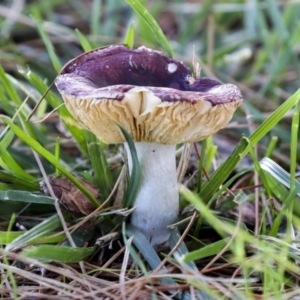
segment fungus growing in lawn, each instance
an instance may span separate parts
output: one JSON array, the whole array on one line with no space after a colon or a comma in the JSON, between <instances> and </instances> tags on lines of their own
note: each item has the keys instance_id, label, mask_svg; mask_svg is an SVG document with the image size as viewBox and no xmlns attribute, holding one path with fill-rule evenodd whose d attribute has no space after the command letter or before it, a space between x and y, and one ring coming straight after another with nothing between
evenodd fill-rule
<instances>
[{"instance_id":1,"label":"fungus growing in lawn","mask_svg":"<svg viewBox=\"0 0 300 300\"><path fill-rule=\"evenodd\" d=\"M131 215L131 223L142 231L148 239L152 238L151 243L155 245L166 242L170 233L168 226L176 221L179 213L179 201L175 155L176 144L180 143L200 141L211 135L226 125L230 120L234 112L242 102L242 97L238 88L231 84L225 84L206 78L194 79L189 69L180 62L170 58L160 52L143 47L134 50L122 45L115 45L98 49L84 54L72 60L65 66L55 82L69 110L82 126L91 131L102 141L109 144L124 143L127 152L128 148L123 135L116 123L125 129L134 140L141 171L140 183L134 204L136 208ZM131 156L128 152L129 165L130 171L132 167Z\"/></svg>"}]
</instances>

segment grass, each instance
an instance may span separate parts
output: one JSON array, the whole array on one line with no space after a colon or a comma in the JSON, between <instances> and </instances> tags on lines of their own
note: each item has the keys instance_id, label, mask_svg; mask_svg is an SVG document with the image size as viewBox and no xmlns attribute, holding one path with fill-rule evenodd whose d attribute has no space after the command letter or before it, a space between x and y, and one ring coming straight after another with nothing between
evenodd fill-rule
<instances>
[{"instance_id":1,"label":"grass","mask_svg":"<svg viewBox=\"0 0 300 300\"><path fill-rule=\"evenodd\" d=\"M300 73L299 48L300 31L298 19L300 8L300 1L202 1L201 5L193 1L171 1L167 5L160 1L78 1L62 0L48 1L36 0L23 5L17 1L0 4L0 206L0 241L1 299L102 299L166 299L172 295L177 299L291 299L299 296L299 244L300 214L299 206L300 186L298 179L299 171L299 78ZM155 250L144 237L126 222L137 185L139 170L131 145L135 170L129 181L123 159L123 149L117 145L106 145L78 125L64 105L54 87L45 93L64 64L84 51L114 43L124 43L131 47L144 45L161 50L193 67L199 62L201 69L201 75L236 84L241 90L245 100L228 126L214 136L183 151L179 144L178 165L186 166L180 184L181 216L170 237L170 246ZM50 184L51 175L66 177L73 183L67 193L59 184L52 188L61 192L64 203L74 208L73 214L60 207ZM45 98L35 111L34 108L44 94ZM98 209L88 210L91 201ZM84 195L76 198L79 189ZM43 181L44 193L39 188Z\"/></svg>"}]
</instances>

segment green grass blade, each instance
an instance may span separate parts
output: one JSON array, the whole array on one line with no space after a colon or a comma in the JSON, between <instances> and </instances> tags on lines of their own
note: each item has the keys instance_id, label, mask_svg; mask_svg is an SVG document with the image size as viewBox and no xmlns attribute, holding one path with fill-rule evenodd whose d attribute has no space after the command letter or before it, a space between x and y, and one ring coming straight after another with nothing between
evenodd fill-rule
<instances>
[{"instance_id":1,"label":"green grass blade","mask_svg":"<svg viewBox=\"0 0 300 300\"><path fill-rule=\"evenodd\" d=\"M296 200L296 195L300 193L300 186L296 187L290 192L290 193L279 213L275 219L271 228L268 234L269 235L275 237L276 237L283 218L287 216L288 210L293 204Z\"/></svg>"},{"instance_id":2,"label":"green grass blade","mask_svg":"<svg viewBox=\"0 0 300 300\"><path fill-rule=\"evenodd\" d=\"M100 27L101 9L101 0L93 0L92 10L91 13L91 17L90 22L91 20L90 26L90 30L92 35L95 36L95 37L100 35Z\"/></svg>"},{"instance_id":3,"label":"green grass blade","mask_svg":"<svg viewBox=\"0 0 300 300\"><path fill-rule=\"evenodd\" d=\"M132 48L133 48L134 42L134 37L135 33L134 29L134 25L135 24L131 23L127 31L124 39L124 43L127 47Z\"/></svg>"},{"instance_id":4,"label":"green grass blade","mask_svg":"<svg viewBox=\"0 0 300 300\"><path fill-rule=\"evenodd\" d=\"M0 244L1 246L4 245L11 243L14 240L23 234L23 232L17 231L19 232L5 231L7 232L3 231L3 233L1 230L0 235Z\"/></svg>"},{"instance_id":5,"label":"green grass blade","mask_svg":"<svg viewBox=\"0 0 300 300\"><path fill-rule=\"evenodd\" d=\"M300 96L300 90L299 90L294 94L279 107L267 120L262 123L248 139L242 138L238 145L229 157L213 174L210 181L205 185L199 195L202 200L207 203L212 196L219 187L228 177L235 167L239 162L249 151L249 147L252 146L252 147L274 127L291 108L296 105L299 100Z\"/></svg>"},{"instance_id":6,"label":"green grass blade","mask_svg":"<svg viewBox=\"0 0 300 300\"><path fill-rule=\"evenodd\" d=\"M31 258L36 259L40 261L45 261L47 262L54 261L66 263L76 263L85 260L93 254L97 248L95 247L79 248L75 248L53 245L40 245L38 246L33 246L26 249L21 252L20 255L27 258Z\"/></svg>"},{"instance_id":7,"label":"green grass blade","mask_svg":"<svg viewBox=\"0 0 300 300\"><path fill-rule=\"evenodd\" d=\"M248 146L249 144L249 140L243 137L235 149L231 154L227 160L215 171L211 177L209 182L204 185L199 195L202 200L206 203L208 202L214 193L218 190L222 183L226 180L233 170L237 164L238 164L242 157L241 155Z\"/></svg>"},{"instance_id":8,"label":"green grass blade","mask_svg":"<svg viewBox=\"0 0 300 300\"><path fill-rule=\"evenodd\" d=\"M177 244L181 238L181 236L177 228L176 228L172 230L169 240L169 245L172 250ZM189 252L184 242L181 242L177 249L174 253L173 255L182 258L189 254ZM200 299L211 300L216 299L211 297L208 294L201 290L197 290L195 291L196 297L196 299ZM189 293L185 291L181 291L178 295L179 295L179 299L191 300L195 298ZM194 261L190 260L189 262L186 262L186 265L192 270L196 272L198 272L198 268Z\"/></svg>"},{"instance_id":9,"label":"green grass blade","mask_svg":"<svg viewBox=\"0 0 300 300\"><path fill-rule=\"evenodd\" d=\"M94 173L95 181L101 192L102 198L105 199L108 197L110 191L111 181L111 176L103 149L99 142L99 141L95 135L89 131L85 130L88 151Z\"/></svg>"},{"instance_id":10,"label":"green grass blade","mask_svg":"<svg viewBox=\"0 0 300 300\"><path fill-rule=\"evenodd\" d=\"M58 162L60 159L60 139L61 138L57 137L55 145L55 157ZM60 177L61 175L60 171L56 168L55 171L55 175L56 177Z\"/></svg>"},{"instance_id":11,"label":"green grass blade","mask_svg":"<svg viewBox=\"0 0 300 300\"><path fill-rule=\"evenodd\" d=\"M5 135L0 142L0 165L5 169L16 175L16 176L28 181L33 180L34 180L34 177L29 174L25 171L23 169L19 164L11 155L7 150L7 148L11 143L14 137L14 134L10 129Z\"/></svg>"},{"instance_id":12,"label":"green grass blade","mask_svg":"<svg viewBox=\"0 0 300 300\"><path fill-rule=\"evenodd\" d=\"M1 157L2 152L6 150L13 140L14 136L14 134L10 129L1 140L0 145L0 155Z\"/></svg>"},{"instance_id":13,"label":"green grass blade","mask_svg":"<svg viewBox=\"0 0 300 300\"><path fill-rule=\"evenodd\" d=\"M36 141L28 135L21 129L11 121L8 117L0 115L0 119L2 119L21 140L32 148L36 152L47 160L56 168L63 174L76 186L77 186L80 191L87 196L90 201L97 207L99 206L99 203L87 189L79 182L75 176L74 176L57 161L54 155L53 155L43 147Z\"/></svg>"},{"instance_id":14,"label":"green grass blade","mask_svg":"<svg viewBox=\"0 0 300 300\"><path fill-rule=\"evenodd\" d=\"M130 154L132 158L132 170L128 185L125 192L123 203L123 207L131 207L134 201L137 190L139 185L140 175L140 168L136 150L134 143L131 137L126 130L125 130L120 126L117 124L115 124L119 127L123 134L130 150Z\"/></svg>"},{"instance_id":15,"label":"green grass blade","mask_svg":"<svg viewBox=\"0 0 300 300\"><path fill-rule=\"evenodd\" d=\"M0 201L19 201L27 203L31 203L48 204L53 205L55 201L56 200L52 198L47 196L35 194L25 191L8 190L4 191L0 191Z\"/></svg>"},{"instance_id":16,"label":"green grass blade","mask_svg":"<svg viewBox=\"0 0 300 300\"><path fill-rule=\"evenodd\" d=\"M265 157L260 161L260 165L262 169L269 173L271 175L277 180L285 186L290 189L292 187L290 186L291 180L291 175L281 167L275 162L269 158ZM295 180L294 182L294 186L298 189L300 188L300 184L299 181ZM300 196L300 192L298 192L298 196Z\"/></svg>"},{"instance_id":17,"label":"green grass blade","mask_svg":"<svg viewBox=\"0 0 300 300\"><path fill-rule=\"evenodd\" d=\"M12 174L4 172L5 171L0 171L0 182L4 182L17 185L20 189L24 188L22 189L33 191L38 191L40 190L39 183L35 182L31 182L22 178L16 176Z\"/></svg>"},{"instance_id":18,"label":"green grass blade","mask_svg":"<svg viewBox=\"0 0 300 300\"><path fill-rule=\"evenodd\" d=\"M55 110L59 105L60 107L57 112L67 128L79 145L81 150L85 154L87 153L85 137L84 130L72 116L65 106L66 105L62 105L62 100L56 95L53 92L49 91L45 97L45 99L50 105ZM23 74L28 80L40 93L42 96L48 88L48 87L42 79L32 72L25 72L24 70Z\"/></svg>"},{"instance_id":19,"label":"green grass blade","mask_svg":"<svg viewBox=\"0 0 300 300\"><path fill-rule=\"evenodd\" d=\"M290 174L290 184L292 190L294 187L296 175L297 162L298 154L298 139L299 119L299 106L295 104L295 107L292 121L291 136L290 157L291 155Z\"/></svg>"},{"instance_id":20,"label":"green grass blade","mask_svg":"<svg viewBox=\"0 0 300 300\"><path fill-rule=\"evenodd\" d=\"M20 236L7 245L5 249L8 251L16 248L20 248L30 244L33 241L38 239L39 238L51 235L54 231L60 227L61 227L61 222L59 217L56 214L51 217L45 220L36 226L25 232ZM67 213L63 213L65 219L69 219L70 218L68 214Z\"/></svg>"},{"instance_id":21,"label":"green grass blade","mask_svg":"<svg viewBox=\"0 0 300 300\"><path fill-rule=\"evenodd\" d=\"M148 26L149 28L153 33L157 40L165 50L167 54L171 57L173 56L172 50L168 40L162 31L160 27L156 21L153 17L148 11L139 1L133 0L126 0L126 1L138 15Z\"/></svg>"},{"instance_id":22,"label":"green grass blade","mask_svg":"<svg viewBox=\"0 0 300 300\"><path fill-rule=\"evenodd\" d=\"M198 174L197 191L199 193L200 193L202 186L202 177L204 172L205 156L207 144L207 139L206 139L201 142L201 150L199 162Z\"/></svg>"},{"instance_id":23,"label":"green grass blade","mask_svg":"<svg viewBox=\"0 0 300 300\"><path fill-rule=\"evenodd\" d=\"M16 175L18 177L22 178L22 179L30 181L35 179L34 177L26 172L10 154L8 151L3 151L1 154L0 161L0 165L5 169Z\"/></svg>"},{"instance_id":24,"label":"green grass blade","mask_svg":"<svg viewBox=\"0 0 300 300\"><path fill-rule=\"evenodd\" d=\"M267 179L264 174L263 170L260 165L257 157L253 149L254 148L250 148L250 153L252 160L253 160L256 171L258 173L261 180L266 191L268 198L272 197L272 193Z\"/></svg>"},{"instance_id":25,"label":"green grass blade","mask_svg":"<svg viewBox=\"0 0 300 300\"><path fill-rule=\"evenodd\" d=\"M52 233L50 233L44 236L42 236L36 239L33 239L30 243L30 244L33 243L40 242L44 244L56 244L60 242L65 239L65 235L63 234L58 235L54 232ZM16 231L7 231L5 232L0 232L0 245L6 245L13 242L15 239L20 237L25 232L20 231L14 232Z\"/></svg>"},{"instance_id":26,"label":"green grass blade","mask_svg":"<svg viewBox=\"0 0 300 300\"><path fill-rule=\"evenodd\" d=\"M77 29L75 29L75 32L82 48L83 48L85 52L87 52L93 49L92 48L92 47L86 37Z\"/></svg>"},{"instance_id":27,"label":"green grass blade","mask_svg":"<svg viewBox=\"0 0 300 300\"><path fill-rule=\"evenodd\" d=\"M277 144L278 140L278 136L272 136L267 149L265 155L266 157L270 157L272 154Z\"/></svg>"},{"instance_id":28,"label":"green grass blade","mask_svg":"<svg viewBox=\"0 0 300 300\"><path fill-rule=\"evenodd\" d=\"M222 239L218 241L205 246L204 247L194 251L187 253L182 256L182 258L184 262L188 262L197 260L211 256L216 255L226 246L230 239L229 236L228 238Z\"/></svg>"},{"instance_id":29,"label":"green grass blade","mask_svg":"<svg viewBox=\"0 0 300 300\"><path fill-rule=\"evenodd\" d=\"M42 19L39 10L34 6L32 6L32 12L33 18L35 22L37 28L46 47L53 66L57 73L61 71L62 66L60 62L60 61L55 53L55 51L52 43L48 35L44 29Z\"/></svg>"},{"instance_id":30,"label":"green grass blade","mask_svg":"<svg viewBox=\"0 0 300 300\"><path fill-rule=\"evenodd\" d=\"M3 85L5 88L7 92L9 97L10 97L10 101L11 101L18 106L21 106L22 102L22 101L19 96L15 89L8 79L0 63L0 80L2 81Z\"/></svg>"},{"instance_id":31,"label":"green grass blade","mask_svg":"<svg viewBox=\"0 0 300 300\"><path fill-rule=\"evenodd\" d=\"M257 144L259 140L260 140L274 127L291 108L297 104L300 98L300 89L297 91L289 98L277 109L273 112L271 116L262 123L249 138L250 144L252 147ZM249 150L248 148L243 154L243 156L247 154Z\"/></svg>"}]
</instances>

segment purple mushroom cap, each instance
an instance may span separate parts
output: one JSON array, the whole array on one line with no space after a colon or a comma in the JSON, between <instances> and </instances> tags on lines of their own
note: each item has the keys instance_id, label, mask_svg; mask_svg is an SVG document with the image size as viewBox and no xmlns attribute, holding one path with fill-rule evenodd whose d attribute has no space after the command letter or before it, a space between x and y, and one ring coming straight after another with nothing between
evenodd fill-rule
<instances>
[{"instance_id":1,"label":"purple mushroom cap","mask_svg":"<svg viewBox=\"0 0 300 300\"><path fill-rule=\"evenodd\" d=\"M217 81L206 78L194 79L190 71L184 64L161 53L144 47L132 49L122 45L114 45L90 51L79 56L68 63L56 79L55 84L62 95L67 107L80 124L90 130L106 143L124 143L124 137L115 123L120 125L129 132L135 141L156 142L164 144L175 144L183 142L195 142L203 139L225 126L230 120L234 111L242 102L242 96L238 88L231 84L222 84Z\"/></svg>"}]
</instances>

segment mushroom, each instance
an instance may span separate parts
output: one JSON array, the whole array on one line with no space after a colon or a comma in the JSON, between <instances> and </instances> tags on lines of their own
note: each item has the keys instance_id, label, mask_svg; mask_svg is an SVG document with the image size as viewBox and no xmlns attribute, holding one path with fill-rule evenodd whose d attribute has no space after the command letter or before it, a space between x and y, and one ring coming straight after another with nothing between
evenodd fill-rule
<instances>
[{"instance_id":1,"label":"mushroom","mask_svg":"<svg viewBox=\"0 0 300 300\"><path fill-rule=\"evenodd\" d=\"M144 46L134 50L122 45L113 45L88 52L74 59L67 64L56 79L55 83L64 100L65 104L74 117L82 126L91 131L102 141L108 144L125 143L125 150L129 151L123 135L116 123L123 127L131 136L134 141L140 166L141 174L140 183L134 203L136 207L131 216L131 224L139 228L154 246L166 242L170 233L169 225L176 222L179 212L179 201L175 154L176 144L203 140L225 126L230 120L234 112L242 102L242 97L238 88L231 84L222 84L217 81L206 78L194 79L189 69L180 62L170 58L160 52L149 49ZM129 169L132 169L131 156L128 152Z\"/></svg>"}]
</instances>

